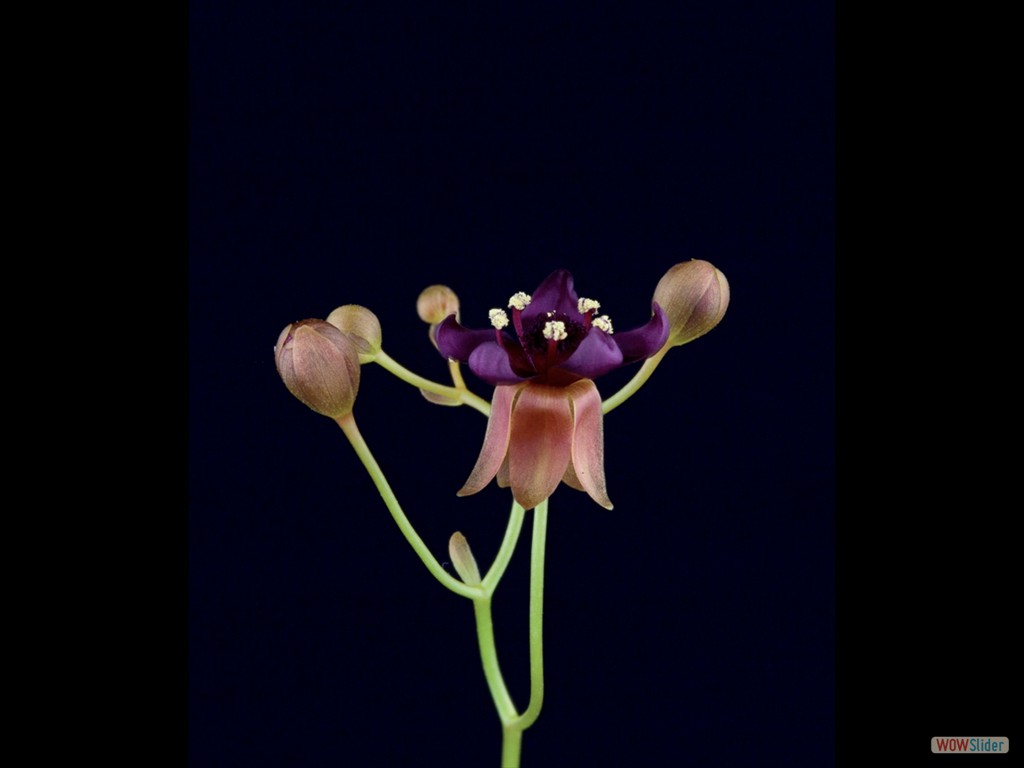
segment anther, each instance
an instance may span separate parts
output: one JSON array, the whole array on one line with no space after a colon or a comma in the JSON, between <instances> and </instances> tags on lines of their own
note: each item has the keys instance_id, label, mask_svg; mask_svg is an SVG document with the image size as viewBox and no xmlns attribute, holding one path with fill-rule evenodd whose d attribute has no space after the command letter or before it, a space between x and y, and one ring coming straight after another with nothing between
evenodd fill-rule
<instances>
[{"instance_id":1,"label":"anther","mask_svg":"<svg viewBox=\"0 0 1024 768\"><path fill-rule=\"evenodd\" d=\"M608 334L612 334L613 332L612 324L610 318L606 315L595 317L592 321L592 326Z\"/></svg>"},{"instance_id":2,"label":"anther","mask_svg":"<svg viewBox=\"0 0 1024 768\"><path fill-rule=\"evenodd\" d=\"M577 306L580 314L585 314L590 311L600 309L600 303L595 300L587 298L579 298Z\"/></svg>"},{"instance_id":3,"label":"anther","mask_svg":"<svg viewBox=\"0 0 1024 768\"><path fill-rule=\"evenodd\" d=\"M490 321L493 327L499 330L508 326L509 322L508 316L504 310L496 308L489 310L489 315Z\"/></svg>"},{"instance_id":4,"label":"anther","mask_svg":"<svg viewBox=\"0 0 1024 768\"><path fill-rule=\"evenodd\" d=\"M545 325L543 331L544 338L557 342L569 338L565 328L565 323L562 321L548 321Z\"/></svg>"},{"instance_id":5,"label":"anther","mask_svg":"<svg viewBox=\"0 0 1024 768\"><path fill-rule=\"evenodd\" d=\"M509 298L508 306L511 308L522 311L526 306L530 304L532 297L524 292L518 292Z\"/></svg>"}]
</instances>

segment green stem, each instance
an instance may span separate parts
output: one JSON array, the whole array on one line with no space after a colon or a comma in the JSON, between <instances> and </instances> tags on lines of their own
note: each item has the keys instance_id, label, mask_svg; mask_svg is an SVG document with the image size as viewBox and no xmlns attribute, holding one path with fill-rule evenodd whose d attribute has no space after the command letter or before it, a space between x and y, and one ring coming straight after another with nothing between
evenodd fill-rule
<instances>
[{"instance_id":1,"label":"green stem","mask_svg":"<svg viewBox=\"0 0 1024 768\"><path fill-rule=\"evenodd\" d=\"M482 581L480 592L473 598L477 632L485 677L501 721L504 727L515 720L518 715L504 681L497 658L492 621L491 601L495 590L510 560L519 537L525 514L524 508L513 500L510 517L502 543L493 563Z\"/></svg>"},{"instance_id":2,"label":"green stem","mask_svg":"<svg viewBox=\"0 0 1024 768\"><path fill-rule=\"evenodd\" d=\"M486 416L490 416L490 404L475 394L469 391L464 385L457 387L446 386L422 377L410 371L381 350L375 356L374 361L399 378L420 389L443 396L467 405L477 410Z\"/></svg>"},{"instance_id":3,"label":"green stem","mask_svg":"<svg viewBox=\"0 0 1024 768\"><path fill-rule=\"evenodd\" d=\"M526 710L517 720L519 728L523 731L535 722L541 711L544 695L543 652L543 614L544 568L548 503L546 499L534 511L531 558L529 618L530 670L531 691L529 704Z\"/></svg>"},{"instance_id":4,"label":"green stem","mask_svg":"<svg viewBox=\"0 0 1024 768\"><path fill-rule=\"evenodd\" d=\"M530 702L524 713L518 714L501 673L494 644L491 604L493 592L506 566L519 531L525 511L518 503L514 503L505 539L493 564L482 584L483 593L473 599L479 644L485 677L502 725L503 742L502 751L502 768L519 768L523 731L535 722L541 711L544 693L542 628L543 630L543 602L544 562L548 503L546 499L534 511L531 558L529 621L530 669Z\"/></svg>"},{"instance_id":5,"label":"green stem","mask_svg":"<svg viewBox=\"0 0 1024 768\"><path fill-rule=\"evenodd\" d=\"M620 405L631 396L644 384L654 371L667 353L673 347L666 345L651 357L645 360L640 369L629 382L613 395L602 403L602 413L606 414Z\"/></svg>"},{"instance_id":6,"label":"green stem","mask_svg":"<svg viewBox=\"0 0 1024 768\"><path fill-rule=\"evenodd\" d=\"M494 561L482 581L482 587L488 596L492 594L503 574L510 560L519 537L521 529L525 516L525 510L517 502L513 502L512 509L504 537Z\"/></svg>"},{"instance_id":7,"label":"green stem","mask_svg":"<svg viewBox=\"0 0 1024 768\"><path fill-rule=\"evenodd\" d=\"M396 523L409 543L431 573L443 585L455 593L474 600L481 596L482 588L469 586L451 576L439 563L416 532L402 510L382 471L371 453L356 424L352 412L336 420L355 450L368 472Z\"/></svg>"},{"instance_id":8,"label":"green stem","mask_svg":"<svg viewBox=\"0 0 1024 768\"><path fill-rule=\"evenodd\" d=\"M484 597L476 596L473 600L478 639L485 677L500 719L505 728L516 719L518 714L509 694L499 666L494 638L491 605L491 596Z\"/></svg>"},{"instance_id":9,"label":"green stem","mask_svg":"<svg viewBox=\"0 0 1024 768\"><path fill-rule=\"evenodd\" d=\"M467 390L467 388L462 375L460 365L456 360L449 360L449 371L456 389Z\"/></svg>"},{"instance_id":10,"label":"green stem","mask_svg":"<svg viewBox=\"0 0 1024 768\"><path fill-rule=\"evenodd\" d=\"M519 768L520 764L522 737L522 729L513 725L503 725L503 730L502 757L501 768Z\"/></svg>"},{"instance_id":11,"label":"green stem","mask_svg":"<svg viewBox=\"0 0 1024 768\"><path fill-rule=\"evenodd\" d=\"M535 722L540 712L544 695L542 634L544 561L548 501L544 501L535 508L532 533L529 620L530 668L530 703L522 716L517 711L505 683L498 660L493 627L492 602L493 594L509 563L519 537L525 516L525 509L514 501L504 537L494 561L479 587L472 587L452 577L437 561L409 522L359 430L353 414L349 414L336 420L364 465L400 530L433 576L450 590L472 600L482 664L486 681L502 725L502 768L519 768L523 731Z\"/></svg>"}]
</instances>

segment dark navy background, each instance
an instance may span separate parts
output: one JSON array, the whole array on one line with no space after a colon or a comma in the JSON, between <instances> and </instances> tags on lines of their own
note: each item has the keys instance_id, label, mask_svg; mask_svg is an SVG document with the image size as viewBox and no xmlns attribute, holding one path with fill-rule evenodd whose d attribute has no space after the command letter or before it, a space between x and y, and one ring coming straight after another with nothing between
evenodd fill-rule
<instances>
[{"instance_id":1,"label":"dark navy background","mask_svg":"<svg viewBox=\"0 0 1024 768\"><path fill-rule=\"evenodd\" d=\"M285 324L357 302L378 314L389 354L422 375L443 381L448 373L415 312L416 296L429 283L446 283L460 295L464 323L485 327L487 311L562 266L573 271L580 294L598 298L620 331L645 321L655 283L672 264L696 257L714 262L731 281L732 304L718 329L669 355L646 387L606 418L606 466L614 512L563 486L551 497L545 618L547 696L540 720L524 734L524 766L832 765L836 748L835 43L832 4L741 2L448 9L440 4L233 2L192 3L189 24L189 763L191 767L498 765L500 731L479 664L470 602L442 589L409 549L339 429L292 398L275 372L272 346ZM355 412L364 435L422 537L442 561L451 532L464 532L486 568L505 529L509 497L493 485L472 498L456 499L480 447L486 421L475 410L437 407L377 366L366 366ZM527 705L527 528L495 600L498 651L513 699ZM624 369L597 382L608 396L634 372ZM489 389L466 372L469 387L487 398Z\"/></svg>"}]
</instances>

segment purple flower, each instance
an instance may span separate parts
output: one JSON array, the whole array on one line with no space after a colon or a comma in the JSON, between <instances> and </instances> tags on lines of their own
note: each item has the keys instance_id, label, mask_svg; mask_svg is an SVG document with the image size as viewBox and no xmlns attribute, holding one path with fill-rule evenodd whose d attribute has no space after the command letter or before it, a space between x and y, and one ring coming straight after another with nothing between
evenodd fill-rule
<instances>
[{"instance_id":1,"label":"purple flower","mask_svg":"<svg viewBox=\"0 0 1024 768\"><path fill-rule=\"evenodd\" d=\"M499 487L511 487L515 500L529 510L549 497L560 481L587 493L598 503L611 510L605 486L601 398L592 380L621 366L650 357L667 343L670 322L658 303L652 303L652 317L644 326L622 333L614 333L608 315L597 315L600 303L576 296L570 272L557 269L543 281L532 296L519 292L509 299L508 310L491 309L492 330L465 329L451 314L436 327L436 340L439 351L447 358L466 363L477 376L496 387L484 444L473 471L458 496L476 493L496 477Z\"/></svg>"}]
</instances>

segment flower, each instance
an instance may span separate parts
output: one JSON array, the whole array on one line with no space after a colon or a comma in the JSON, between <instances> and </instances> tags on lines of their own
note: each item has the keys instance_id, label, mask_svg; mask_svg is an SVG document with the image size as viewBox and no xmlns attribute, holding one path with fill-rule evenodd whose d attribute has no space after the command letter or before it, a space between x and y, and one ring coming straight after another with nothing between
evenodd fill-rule
<instances>
[{"instance_id":1,"label":"flower","mask_svg":"<svg viewBox=\"0 0 1024 768\"><path fill-rule=\"evenodd\" d=\"M577 297L570 272L557 269L541 283L533 295L517 292L508 301L511 319L504 309L490 309L492 330L473 330L463 327L452 314L438 325L435 335L439 351L449 359L467 363L476 375L496 387L484 442L476 464L458 496L475 494L496 477L499 487L511 487L515 501L529 510L549 497L560 482L585 492L606 509L613 508L606 491L603 461L603 425L600 395L592 379L624 365L652 356L665 344L670 330L666 314L656 302L652 303L652 317L644 326L615 335L608 315L597 315L599 301Z\"/></svg>"},{"instance_id":2,"label":"flower","mask_svg":"<svg viewBox=\"0 0 1024 768\"><path fill-rule=\"evenodd\" d=\"M323 415L337 419L350 414L358 391L360 376L359 353L354 343L333 325L319 319L306 319L289 325L281 332L274 349L277 369L285 385L293 395L310 408Z\"/></svg>"}]
</instances>

